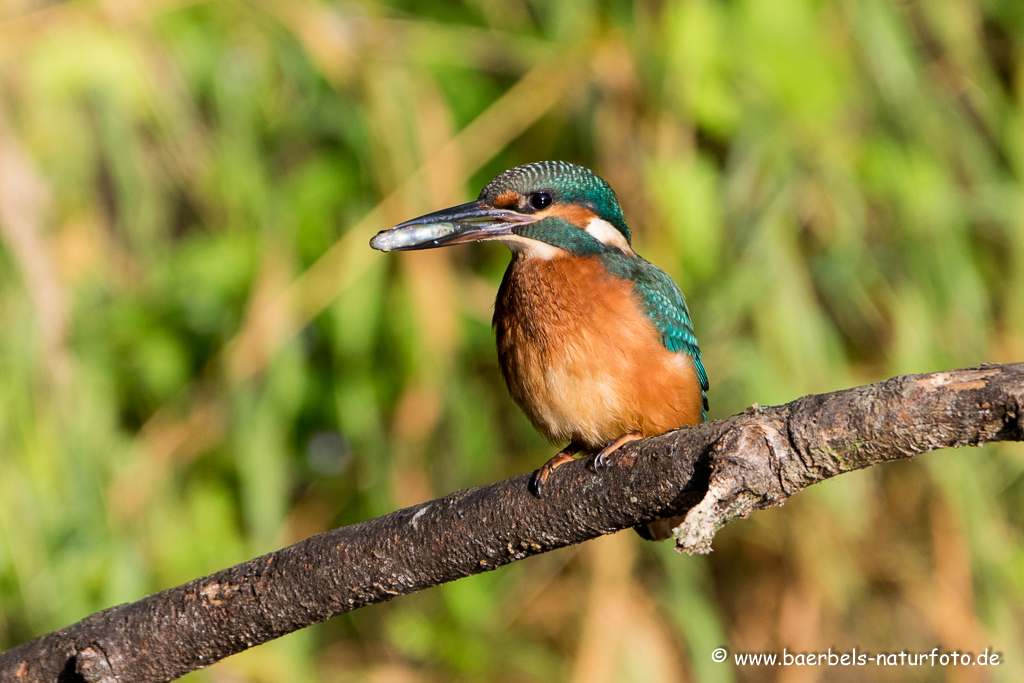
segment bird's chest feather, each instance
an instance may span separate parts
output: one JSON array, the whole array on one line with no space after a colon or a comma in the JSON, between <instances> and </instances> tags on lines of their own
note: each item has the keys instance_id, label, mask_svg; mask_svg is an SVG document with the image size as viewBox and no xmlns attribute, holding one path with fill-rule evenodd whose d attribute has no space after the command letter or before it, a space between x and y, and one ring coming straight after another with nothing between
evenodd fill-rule
<instances>
[{"instance_id":1,"label":"bird's chest feather","mask_svg":"<svg viewBox=\"0 0 1024 683\"><path fill-rule=\"evenodd\" d=\"M590 448L599 448L627 431L639 431L647 435L700 421L701 393L692 362L687 354L668 352L629 282L608 272L597 257L566 256L549 260L516 256L506 273L496 301L494 323L502 372L512 396L538 430L553 441L571 440Z\"/></svg>"}]
</instances>

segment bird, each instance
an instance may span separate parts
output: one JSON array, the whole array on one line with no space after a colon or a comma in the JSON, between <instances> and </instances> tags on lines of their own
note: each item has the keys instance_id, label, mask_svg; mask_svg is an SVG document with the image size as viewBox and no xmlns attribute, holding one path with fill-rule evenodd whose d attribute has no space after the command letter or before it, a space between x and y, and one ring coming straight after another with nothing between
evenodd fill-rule
<instances>
[{"instance_id":1,"label":"bird","mask_svg":"<svg viewBox=\"0 0 1024 683\"><path fill-rule=\"evenodd\" d=\"M588 168L563 161L540 161L505 170L484 187L476 200L420 216L377 234L369 246L382 251L409 251L485 241L500 241L511 249L511 259L496 296L493 319L500 370L512 398L542 435L554 443L569 443L532 475L530 485L535 494L542 497L552 472L581 453L592 455L591 467L596 470L609 465L614 452L628 442L707 420L709 383L686 301L672 277L633 251L631 232L612 186ZM636 529L647 540L665 540L682 517L654 521Z\"/></svg>"}]
</instances>

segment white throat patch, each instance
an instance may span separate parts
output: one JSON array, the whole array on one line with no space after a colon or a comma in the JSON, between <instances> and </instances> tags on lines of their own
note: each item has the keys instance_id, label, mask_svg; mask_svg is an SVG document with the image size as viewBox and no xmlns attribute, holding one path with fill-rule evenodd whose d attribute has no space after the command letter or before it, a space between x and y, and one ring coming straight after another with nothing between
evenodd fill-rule
<instances>
[{"instance_id":1,"label":"white throat patch","mask_svg":"<svg viewBox=\"0 0 1024 683\"><path fill-rule=\"evenodd\" d=\"M509 247L514 252L528 258L538 258L544 260L550 260L560 256L565 256L565 251L557 247L541 241L517 235L505 235L497 239Z\"/></svg>"},{"instance_id":2,"label":"white throat patch","mask_svg":"<svg viewBox=\"0 0 1024 683\"><path fill-rule=\"evenodd\" d=\"M622 233L609 223L601 218L593 217L588 223L585 229L589 234L599 241L608 246L616 248L628 255L634 255L633 251Z\"/></svg>"}]
</instances>

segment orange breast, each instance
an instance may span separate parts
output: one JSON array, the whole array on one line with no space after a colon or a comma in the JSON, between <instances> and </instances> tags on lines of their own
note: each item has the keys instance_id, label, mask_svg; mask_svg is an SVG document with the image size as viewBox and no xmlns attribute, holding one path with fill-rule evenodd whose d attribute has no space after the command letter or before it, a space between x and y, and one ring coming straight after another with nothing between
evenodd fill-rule
<instances>
[{"instance_id":1,"label":"orange breast","mask_svg":"<svg viewBox=\"0 0 1024 683\"><path fill-rule=\"evenodd\" d=\"M494 323L502 372L512 397L539 431L554 442L574 441L588 448L600 448L624 433L638 431L648 436L701 421L702 394L691 357L667 350L628 281L609 274L596 258L571 256L546 260L515 255L500 288L495 308Z\"/></svg>"}]
</instances>

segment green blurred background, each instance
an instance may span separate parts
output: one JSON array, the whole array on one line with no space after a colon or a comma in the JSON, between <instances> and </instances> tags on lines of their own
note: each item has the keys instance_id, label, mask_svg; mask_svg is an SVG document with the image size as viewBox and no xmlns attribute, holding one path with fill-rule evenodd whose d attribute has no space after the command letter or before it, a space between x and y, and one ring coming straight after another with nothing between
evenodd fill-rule
<instances>
[{"instance_id":1,"label":"green blurred background","mask_svg":"<svg viewBox=\"0 0 1024 683\"><path fill-rule=\"evenodd\" d=\"M4 0L0 13L0 649L327 529L533 469L554 453L512 404L500 381L489 323L493 298L509 255L499 244L383 257L366 246L373 232L415 215L470 199L491 176L520 163L557 157L593 167L619 191L639 252L672 274L688 297L711 380L711 417L912 372L1024 359L1024 4L1017 0L689 0L682 2L491 0L325 3L314 0L245 2ZM1010 445L945 452L840 477L722 531L710 557L688 558L626 532L331 620L191 675L193 682L672 681L1024 681L1024 448ZM859 649L873 652L995 649L1005 664L991 668L737 669L710 660L720 644L735 652Z\"/></svg>"}]
</instances>

